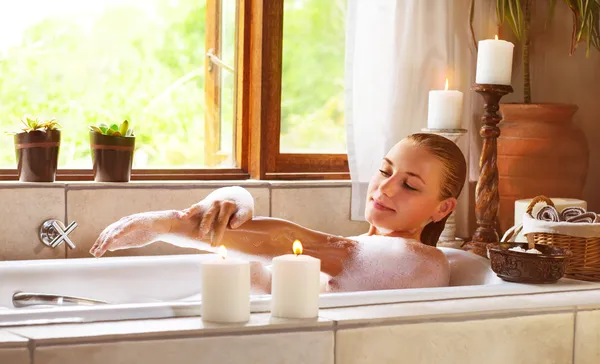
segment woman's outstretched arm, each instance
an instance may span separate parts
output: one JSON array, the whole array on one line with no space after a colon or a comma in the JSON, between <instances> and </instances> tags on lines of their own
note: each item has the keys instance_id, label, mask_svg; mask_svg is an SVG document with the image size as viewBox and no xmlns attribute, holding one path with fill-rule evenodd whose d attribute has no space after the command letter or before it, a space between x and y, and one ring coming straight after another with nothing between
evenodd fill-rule
<instances>
[{"instance_id":1,"label":"woman's outstretched arm","mask_svg":"<svg viewBox=\"0 0 600 364\"><path fill-rule=\"evenodd\" d=\"M280 255L292 253L292 244L295 239L302 241L304 253L321 259L321 271L333 276L339 274L342 270L344 262L350 258L356 249L356 243L352 240L308 229L294 223L280 219L264 217L258 217L246 222L236 230L227 228L224 232L221 243L231 250L267 259ZM200 218L184 218L182 211L168 210L131 215L122 219L106 228L100 235L90 252L97 257L101 256L107 251L141 247L160 240L178 246L211 251L210 234L200 235Z\"/></svg>"},{"instance_id":2,"label":"woman's outstretched arm","mask_svg":"<svg viewBox=\"0 0 600 364\"><path fill-rule=\"evenodd\" d=\"M211 251L215 245L224 244L231 250L240 252L253 257L269 259L275 256L290 253L293 241L297 239L303 243L305 253L321 259L321 270L333 277L331 289L344 291L349 290L384 289L441 286L448 284L449 276L448 264L442 252L435 248L425 246L419 242L400 238L368 236L345 238L308 229L289 221L273 218L253 218L253 202L249 193L238 187L217 190L206 199L188 209L181 211L173 210L150 212L127 216L107 227L100 235L90 252L98 258L108 251L145 246L156 241L162 241L179 246ZM259 274L256 278L268 286L270 276L263 270L257 270Z\"/></svg>"}]
</instances>

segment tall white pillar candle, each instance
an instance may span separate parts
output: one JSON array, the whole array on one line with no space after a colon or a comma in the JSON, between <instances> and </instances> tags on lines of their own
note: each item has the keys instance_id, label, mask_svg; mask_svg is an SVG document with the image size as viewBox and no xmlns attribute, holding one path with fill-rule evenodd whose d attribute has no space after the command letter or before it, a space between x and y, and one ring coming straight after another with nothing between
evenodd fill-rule
<instances>
[{"instance_id":1,"label":"tall white pillar candle","mask_svg":"<svg viewBox=\"0 0 600 364\"><path fill-rule=\"evenodd\" d=\"M502 40L498 40L496 35L496 39L482 40L478 42L478 50L476 76L476 83L481 84L486 84L511 85L513 53L514 44L510 42Z\"/></svg>"},{"instance_id":2,"label":"tall white pillar candle","mask_svg":"<svg viewBox=\"0 0 600 364\"><path fill-rule=\"evenodd\" d=\"M571 198L551 198L551 199L559 213L563 211L566 207L581 207L587 210L587 202L583 200ZM525 213L532 199L521 199L515 201L514 212L514 225L516 226L521 224ZM542 203L538 203L533 209L532 214L534 218L539 211L546 204ZM518 242L527 242L527 238L521 233L516 236L515 241Z\"/></svg>"},{"instance_id":3,"label":"tall white pillar candle","mask_svg":"<svg viewBox=\"0 0 600 364\"><path fill-rule=\"evenodd\" d=\"M320 280L320 260L316 258L302 254L302 247L299 241L295 241L293 247L294 254L285 255L274 258L272 264L272 284L271 291L272 297L271 306L271 315L275 317L288 318L314 318L318 316L319 304Z\"/></svg>"},{"instance_id":4,"label":"tall white pillar candle","mask_svg":"<svg viewBox=\"0 0 600 364\"><path fill-rule=\"evenodd\" d=\"M446 78L445 90L432 90L429 92L428 113L428 118L427 127L430 129L461 129L462 118L463 93L456 90L448 90L448 81Z\"/></svg>"},{"instance_id":5,"label":"tall white pillar candle","mask_svg":"<svg viewBox=\"0 0 600 364\"><path fill-rule=\"evenodd\" d=\"M249 263L246 261L226 257L226 248L223 245L219 250L219 257L214 260L203 262L202 267L202 277L201 316L204 321L227 323L248 322L250 315L250 290L251 286L250 269Z\"/></svg>"}]
</instances>

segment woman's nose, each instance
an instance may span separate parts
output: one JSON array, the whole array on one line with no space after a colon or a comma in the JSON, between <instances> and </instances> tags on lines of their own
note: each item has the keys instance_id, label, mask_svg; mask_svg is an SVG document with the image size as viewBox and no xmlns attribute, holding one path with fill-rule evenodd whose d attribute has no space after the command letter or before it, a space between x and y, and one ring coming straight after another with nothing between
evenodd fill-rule
<instances>
[{"instance_id":1,"label":"woman's nose","mask_svg":"<svg viewBox=\"0 0 600 364\"><path fill-rule=\"evenodd\" d=\"M391 197L395 195L396 194L399 187L395 177L392 174L392 176L384 180L379 186L379 191L383 194L389 197Z\"/></svg>"}]
</instances>

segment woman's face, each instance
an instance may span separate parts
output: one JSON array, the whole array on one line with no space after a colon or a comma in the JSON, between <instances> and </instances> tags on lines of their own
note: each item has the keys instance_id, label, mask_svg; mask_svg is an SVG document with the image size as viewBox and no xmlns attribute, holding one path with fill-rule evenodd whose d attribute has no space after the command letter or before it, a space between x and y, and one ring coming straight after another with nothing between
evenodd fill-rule
<instances>
[{"instance_id":1,"label":"woman's face","mask_svg":"<svg viewBox=\"0 0 600 364\"><path fill-rule=\"evenodd\" d=\"M411 141L404 139L391 149L383 160L379 171L375 173L369 184L365 214L366 220L377 227L412 234L418 233L430 221L438 221L445 217L454 207L457 200L451 199L440 201L440 190L443 176L442 163L424 148L415 144Z\"/></svg>"}]
</instances>

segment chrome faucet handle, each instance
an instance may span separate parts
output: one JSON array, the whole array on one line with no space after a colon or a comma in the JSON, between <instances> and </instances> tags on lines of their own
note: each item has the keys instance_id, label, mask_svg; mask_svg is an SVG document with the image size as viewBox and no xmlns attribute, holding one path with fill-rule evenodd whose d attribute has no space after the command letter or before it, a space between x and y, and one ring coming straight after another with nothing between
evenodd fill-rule
<instances>
[{"instance_id":1,"label":"chrome faucet handle","mask_svg":"<svg viewBox=\"0 0 600 364\"><path fill-rule=\"evenodd\" d=\"M40 239L42 243L52 248L56 248L57 247L64 242L70 247L68 248L74 249L75 245L70 239L68 235L79 225L74 221L72 222L65 228L64 224L58 220L54 219L51 219L44 221L40 228Z\"/></svg>"}]
</instances>

